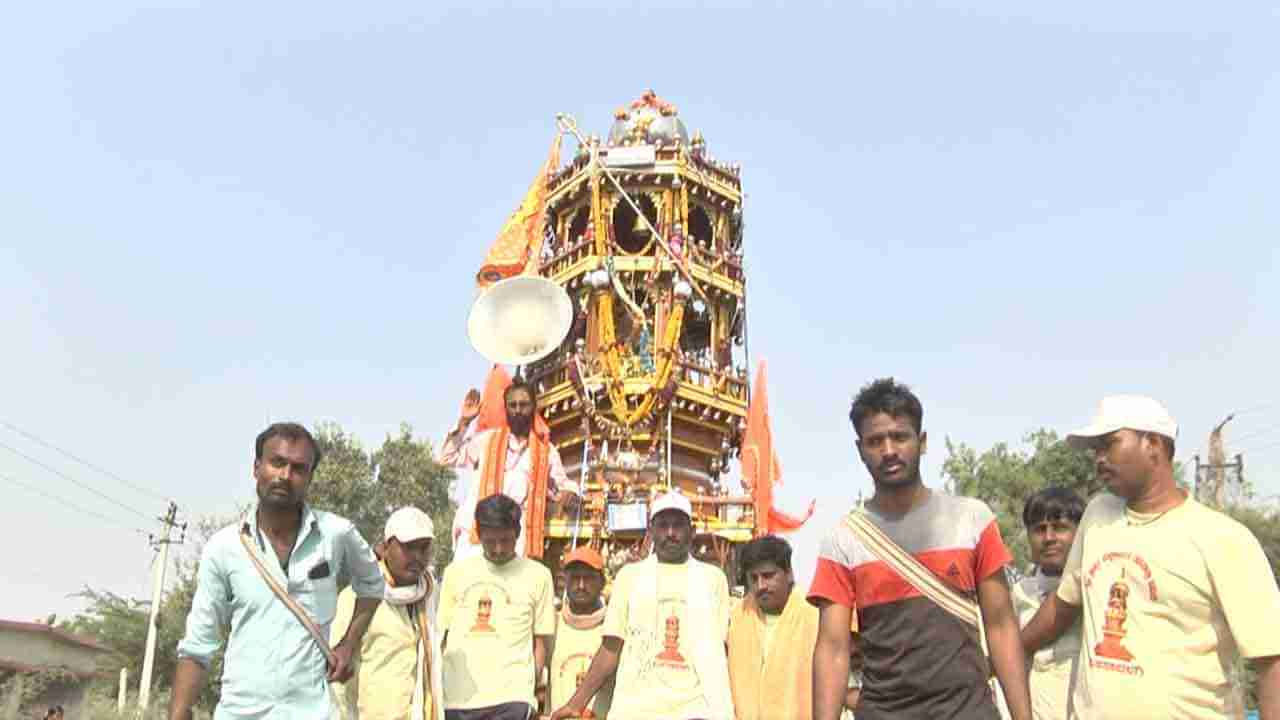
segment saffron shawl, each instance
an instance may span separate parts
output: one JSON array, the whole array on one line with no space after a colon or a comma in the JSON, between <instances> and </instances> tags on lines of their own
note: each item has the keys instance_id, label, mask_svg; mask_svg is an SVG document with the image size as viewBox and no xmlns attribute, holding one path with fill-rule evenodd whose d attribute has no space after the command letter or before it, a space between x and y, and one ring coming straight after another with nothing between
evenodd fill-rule
<instances>
[{"instance_id":1,"label":"saffron shawl","mask_svg":"<svg viewBox=\"0 0 1280 720\"><path fill-rule=\"evenodd\" d=\"M532 454L530 485L527 489L523 512L526 558L541 559L543 555L550 465L548 440L535 431L529 434L527 450ZM502 426L493 432L486 448L482 467L478 498L483 499L503 492L510 430ZM473 542L479 543L478 532L473 527Z\"/></svg>"},{"instance_id":2,"label":"saffron shawl","mask_svg":"<svg viewBox=\"0 0 1280 720\"><path fill-rule=\"evenodd\" d=\"M765 720L781 717L797 720L812 720L812 679L813 657L819 625L819 612L807 602L803 591L795 586L784 608L778 627L774 630L767 657L763 646L764 622L754 596L748 595L732 616L728 642L730 677L737 720Z\"/></svg>"}]
</instances>

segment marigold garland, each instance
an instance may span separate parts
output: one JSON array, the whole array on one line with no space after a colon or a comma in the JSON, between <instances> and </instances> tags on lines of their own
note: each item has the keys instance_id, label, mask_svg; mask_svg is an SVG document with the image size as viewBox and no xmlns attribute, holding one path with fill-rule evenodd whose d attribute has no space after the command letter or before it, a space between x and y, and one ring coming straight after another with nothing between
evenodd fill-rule
<instances>
[{"instance_id":1,"label":"marigold garland","mask_svg":"<svg viewBox=\"0 0 1280 720\"><path fill-rule=\"evenodd\" d=\"M648 415L657 399L657 391L667 385L675 366L675 346L680 334L685 306L684 302L675 302L656 352L658 363L652 384L638 407L633 412L628 409L621 363L621 344L616 337L616 330L613 318L613 293L603 292L598 295L597 306L600 336L608 379L608 389L614 416L624 425L629 427Z\"/></svg>"}]
</instances>

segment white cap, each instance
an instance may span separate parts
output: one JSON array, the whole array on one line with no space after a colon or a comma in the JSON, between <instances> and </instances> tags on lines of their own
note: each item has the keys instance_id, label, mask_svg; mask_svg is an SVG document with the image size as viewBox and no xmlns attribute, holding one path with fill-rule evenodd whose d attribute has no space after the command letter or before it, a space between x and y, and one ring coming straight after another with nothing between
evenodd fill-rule
<instances>
[{"instance_id":1,"label":"white cap","mask_svg":"<svg viewBox=\"0 0 1280 720\"><path fill-rule=\"evenodd\" d=\"M1069 433L1066 440L1072 447L1085 448L1095 438L1123 429L1156 433L1175 441L1178 429L1177 424L1165 407L1155 400L1145 396L1127 395L1108 396L1102 400L1090 424L1084 428Z\"/></svg>"},{"instance_id":2,"label":"white cap","mask_svg":"<svg viewBox=\"0 0 1280 720\"><path fill-rule=\"evenodd\" d=\"M434 538L433 524L430 517L419 508L410 506L398 509L391 514L386 523L384 533L384 540L388 540L394 537L401 543L407 543L424 538Z\"/></svg>"},{"instance_id":3,"label":"white cap","mask_svg":"<svg viewBox=\"0 0 1280 720\"><path fill-rule=\"evenodd\" d=\"M690 500L678 491L671 490L657 498L651 503L649 517L651 519L661 512L667 510L677 510L683 513L692 520L692 506Z\"/></svg>"}]
</instances>

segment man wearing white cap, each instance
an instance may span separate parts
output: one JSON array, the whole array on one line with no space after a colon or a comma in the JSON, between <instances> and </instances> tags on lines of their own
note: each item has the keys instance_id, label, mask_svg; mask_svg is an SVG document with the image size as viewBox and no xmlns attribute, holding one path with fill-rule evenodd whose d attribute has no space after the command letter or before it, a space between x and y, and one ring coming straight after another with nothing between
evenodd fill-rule
<instances>
[{"instance_id":1,"label":"man wearing white cap","mask_svg":"<svg viewBox=\"0 0 1280 720\"><path fill-rule=\"evenodd\" d=\"M438 642L435 636L434 613L439 595L429 567L434 539L433 523L426 513L415 507L404 507L393 512L385 525L384 540L375 547L386 583L384 601L378 608L363 639L359 654L353 658L354 673L349 681L331 686L343 719L350 720L442 720L444 708L441 696L441 679ZM332 630L333 637L341 637L352 617L355 597L348 587L339 597L337 613Z\"/></svg>"},{"instance_id":2,"label":"man wearing white cap","mask_svg":"<svg viewBox=\"0 0 1280 720\"><path fill-rule=\"evenodd\" d=\"M1273 625L1280 616L1280 591L1259 542L1243 525L1201 504L1176 485L1172 463L1178 426L1164 407L1152 399L1136 396L1105 397L1090 425L1067 436L1071 445L1093 451L1098 476L1111 492L1092 499L1083 515L1056 593L1049 596L1021 634L1029 655L1060 637L1083 612L1082 640L1067 717L1092 719L1185 718L1244 718L1243 698L1233 667L1241 657L1252 659L1258 672L1259 709L1263 720L1280 720L1280 637Z\"/></svg>"},{"instance_id":3,"label":"man wearing white cap","mask_svg":"<svg viewBox=\"0 0 1280 720\"><path fill-rule=\"evenodd\" d=\"M621 569L614 584L602 632L604 638L581 685L568 702L554 713L551 720L579 718L588 701L610 676L617 676L609 720L733 720L734 714L725 648L730 612L727 580L721 569L689 557L693 534L691 502L676 490L655 498L650 507L649 535L653 543L653 555Z\"/></svg>"}]
</instances>

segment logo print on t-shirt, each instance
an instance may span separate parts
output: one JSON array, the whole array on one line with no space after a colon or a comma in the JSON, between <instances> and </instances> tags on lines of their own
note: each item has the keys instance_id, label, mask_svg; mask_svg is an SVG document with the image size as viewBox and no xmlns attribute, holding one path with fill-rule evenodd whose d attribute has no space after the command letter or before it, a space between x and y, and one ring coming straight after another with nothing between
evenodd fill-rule
<instances>
[{"instance_id":1,"label":"logo print on t-shirt","mask_svg":"<svg viewBox=\"0 0 1280 720\"><path fill-rule=\"evenodd\" d=\"M946 574L948 578L956 579L960 577L961 573L958 565L953 561L948 568Z\"/></svg>"},{"instance_id":2,"label":"logo print on t-shirt","mask_svg":"<svg viewBox=\"0 0 1280 720\"><path fill-rule=\"evenodd\" d=\"M1121 576L1110 587L1103 630L1103 640L1094 647L1095 654L1103 657L1130 662L1134 657L1122 643L1125 633L1124 625L1127 619L1127 599L1130 591L1125 580L1125 571L1122 567Z\"/></svg>"},{"instance_id":3,"label":"logo print on t-shirt","mask_svg":"<svg viewBox=\"0 0 1280 720\"><path fill-rule=\"evenodd\" d=\"M1139 600L1144 593L1151 604L1159 601L1157 588L1149 565L1140 555L1127 552L1108 552L1101 555L1089 568L1084 581L1086 601L1092 604L1102 600L1098 591L1103 587L1107 588L1104 605L1100 608L1102 619L1099 641L1086 648L1092 651L1089 664L1093 668L1141 676L1142 671L1132 650L1132 637L1126 639L1132 628L1130 624L1131 594L1138 593L1134 600Z\"/></svg>"},{"instance_id":4,"label":"logo print on t-shirt","mask_svg":"<svg viewBox=\"0 0 1280 720\"><path fill-rule=\"evenodd\" d=\"M675 664L684 664L685 660L679 651L680 620L674 613L666 617L663 647L662 652L657 655L657 660Z\"/></svg>"},{"instance_id":5,"label":"logo print on t-shirt","mask_svg":"<svg viewBox=\"0 0 1280 720\"><path fill-rule=\"evenodd\" d=\"M488 594L484 594L480 598L477 604L477 613L475 622L471 628L471 632L484 632L491 633L496 632L495 628L490 624L493 603L492 599Z\"/></svg>"}]
</instances>

